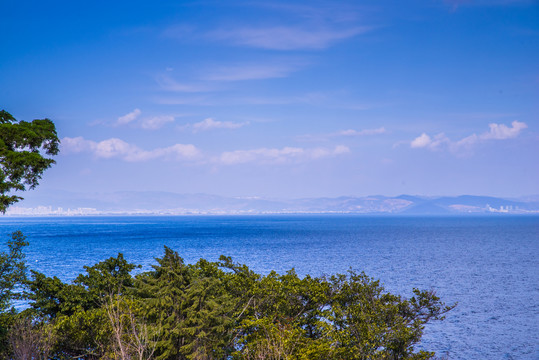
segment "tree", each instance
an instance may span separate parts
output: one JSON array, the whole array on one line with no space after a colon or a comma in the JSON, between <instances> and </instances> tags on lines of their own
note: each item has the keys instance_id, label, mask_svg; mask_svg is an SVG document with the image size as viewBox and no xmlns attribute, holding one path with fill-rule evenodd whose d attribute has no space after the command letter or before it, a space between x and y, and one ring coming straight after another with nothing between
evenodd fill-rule
<instances>
[{"instance_id":1,"label":"tree","mask_svg":"<svg viewBox=\"0 0 539 360\"><path fill-rule=\"evenodd\" d=\"M56 277L48 277L36 271L32 271L32 280L28 281L28 285L30 293L28 298L31 302L31 311L41 318L47 319L53 326L56 340L55 349L67 358L77 358L81 357L89 359L106 357L110 353L115 353L110 349L119 344L112 339L118 340L115 336L124 330L125 325L119 326L126 317L133 321L128 329L131 334L134 330L141 341L142 325L134 321L132 307L127 307L127 313L125 303L132 303L120 298L127 293L133 284L133 279L130 273L137 266L126 261L121 253L117 257L109 258L92 266L84 266L86 274L81 274L70 284L64 283ZM118 302L111 300L118 298ZM120 338L124 342L124 335ZM137 345L142 346L144 342Z\"/></svg>"},{"instance_id":2,"label":"tree","mask_svg":"<svg viewBox=\"0 0 539 360\"><path fill-rule=\"evenodd\" d=\"M8 247L8 252L0 252L0 313L5 311L9 308L11 299L14 297L14 291L19 283L20 285L26 278L26 266L24 261L25 255L23 251L23 248L28 245L26 238L20 231L12 232L12 239L7 243Z\"/></svg>"},{"instance_id":3,"label":"tree","mask_svg":"<svg viewBox=\"0 0 539 360\"><path fill-rule=\"evenodd\" d=\"M35 188L44 171L55 163L54 159L47 158L42 155L56 155L59 150L59 142L54 123L48 119L37 119L30 122L18 121L8 112L0 110L0 212L5 213L8 207L23 198L12 193ZM25 236L19 231L12 233L12 239L7 242L7 251L0 252L0 352L7 348L7 329L14 324L15 309L8 310L16 294L26 279L26 269L23 248L28 245Z\"/></svg>"},{"instance_id":4,"label":"tree","mask_svg":"<svg viewBox=\"0 0 539 360\"><path fill-rule=\"evenodd\" d=\"M11 328L9 336L9 343L11 346L13 353L13 359L18 360L25 360L29 359L42 360L48 359L54 342L54 336L51 325L28 316L26 317L22 317L17 319Z\"/></svg>"},{"instance_id":5,"label":"tree","mask_svg":"<svg viewBox=\"0 0 539 360\"><path fill-rule=\"evenodd\" d=\"M12 239L7 242L8 252L0 252L0 349L7 347L7 329L14 323L14 310L6 311L10 308L12 300L17 297L17 288L23 283L26 278L26 266L24 261L25 255L22 249L28 245L25 236L19 231L12 233Z\"/></svg>"},{"instance_id":6,"label":"tree","mask_svg":"<svg viewBox=\"0 0 539 360\"><path fill-rule=\"evenodd\" d=\"M230 277L220 268L220 264L200 259L196 264L186 265L177 253L166 246L163 258L157 258L158 265L153 266L153 271L139 274L136 284L138 295L145 305L147 314L146 318L159 329L159 341L157 342L155 356L159 360L179 359L184 360L196 360L225 359L232 349L235 321L232 316L237 307L237 296L230 291Z\"/></svg>"},{"instance_id":7,"label":"tree","mask_svg":"<svg viewBox=\"0 0 539 360\"><path fill-rule=\"evenodd\" d=\"M431 359L435 353L423 351L415 352L415 347L420 341L423 334L424 326L432 320L444 320L444 314L455 308L456 304L446 306L433 291L427 291L413 290L414 296L409 299L386 292L379 282L361 273L350 271L348 276L339 274L331 276L328 280L331 285L331 293L327 318L333 326L329 335L334 345L333 350L335 358L358 359Z\"/></svg>"},{"instance_id":8,"label":"tree","mask_svg":"<svg viewBox=\"0 0 539 360\"><path fill-rule=\"evenodd\" d=\"M0 210L3 214L10 205L24 198L13 194L14 191L25 191L36 187L44 171L53 165L55 161L42 155L57 155L60 142L57 135L54 123L48 119L37 119L30 122L18 121L8 112L1 110L0 115Z\"/></svg>"},{"instance_id":9,"label":"tree","mask_svg":"<svg viewBox=\"0 0 539 360\"><path fill-rule=\"evenodd\" d=\"M455 305L446 306L433 292L414 290L414 297L406 300L400 296L385 292L378 282L362 274L350 271L348 275L339 274L329 277L313 278L307 276L301 280L293 270L283 275L273 272L261 278L252 289L252 299L238 322L238 350L233 354L235 359L324 359L328 360L351 359L363 360L370 359L431 359L435 353L415 350L415 346L420 342L425 325L432 320L441 320Z\"/></svg>"},{"instance_id":10,"label":"tree","mask_svg":"<svg viewBox=\"0 0 539 360\"><path fill-rule=\"evenodd\" d=\"M18 121L8 112L0 110L0 212L4 213L10 205L22 199L22 197L12 194L13 191L25 191L27 186L31 189L37 186L43 172L56 162L49 158L45 158L41 153L48 155L56 155L59 150L59 141L53 122L48 119L37 119L30 122ZM28 245L23 234L19 231L12 233L12 240L7 242L8 252L0 252L0 314L8 308L13 295L13 289L25 280L26 268L24 264L24 254L22 250L24 246Z\"/></svg>"},{"instance_id":11,"label":"tree","mask_svg":"<svg viewBox=\"0 0 539 360\"><path fill-rule=\"evenodd\" d=\"M121 296L110 296L105 308L108 318L112 328L112 339L111 352L114 358L121 360L147 360L152 359L156 348L160 328L153 328L147 324L145 319L137 315L141 308L137 305L137 301L128 299Z\"/></svg>"},{"instance_id":12,"label":"tree","mask_svg":"<svg viewBox=\"0 0 539 360\"><path fill-rule=\"evenodd\" d=\"M413 297L408 299L385 291L378 281L356 272L319 277L306 276L301 279L292 269L283 275L272 272L264 276L251 271L247 266L234 264L230 258L222 257L218 263L202 259L194 264L186 264L177 252L165 247L165 253L150 270L132 277L130 273L135 267L119 255L90 267L69 285L34 271L29 290L34 319L42 319L43 323L35 322L35 329L51 329L55 343L50 354L53 359L95 359L216 360L220 359L249 360L334 360L351 359L364 360L433 359L434 353L417 349L426 323L443 318L455 305L446 306L432 291L413 290Z\"/></svg>"}]
</instances>

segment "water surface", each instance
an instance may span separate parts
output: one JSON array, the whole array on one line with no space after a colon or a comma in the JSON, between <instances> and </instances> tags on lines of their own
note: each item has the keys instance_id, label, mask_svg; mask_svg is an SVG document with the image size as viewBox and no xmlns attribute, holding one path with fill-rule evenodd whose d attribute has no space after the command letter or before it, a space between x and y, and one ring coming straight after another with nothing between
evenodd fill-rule
<instances>
[{"instance_id":1,"label":"water surface","mask_svg":"<svg viewBox=\"0 0 539 360\"><path fill-rule=\"evenodd\" d=\"M459 304L444 321L427 327L422 346L440 355L447 354L452 359L539 359L539 235L539 217L377 217L355 216L283 216L95 217L0 218L0 234L6 237L14 230L22 230L30 242L27 254L30 267L51 276L55 275L66 281L74 278L83 268L121 252L129 261L143 265L145 270L155 263L154 258L162 256L164 245L174 248L189 264L203 258L214 261L223 253L263 274L275 269L281 273L293 268L301 275L310 274L315 275L341 273L353 268L381 280L388 291L410 296L412 288L434 289L445 302Z\"/></svg>"}]
</instances>

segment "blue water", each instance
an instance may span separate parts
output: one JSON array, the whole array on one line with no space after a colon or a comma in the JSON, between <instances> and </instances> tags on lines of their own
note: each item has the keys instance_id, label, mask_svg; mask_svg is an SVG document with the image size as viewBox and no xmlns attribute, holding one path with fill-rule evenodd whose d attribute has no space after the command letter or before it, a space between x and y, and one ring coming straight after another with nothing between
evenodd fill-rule
<instances>
[{"instance_id":1,"label":"blue water","mask_svg":"<svg viewBox=\"0 0 539 360\"><path fill-rule=\"evenodd\" d=\"M15 230L22 230L30 242L27 258L31 268L70 281L83 270L83 265L90 265L121 252L129 261L143 265L146 271L154 262L153 258L163 256L163 244L177 250L187 262L196 262L200 257L215 261L221 253L233 257L234 261L246 264L256 271L266 273L272 269L282 272L294 267L300 275L317 275L344 272L351 267L381 280L387 290L408 296L413 288L434 289L445 302L458 304L445 321L427 326L422 347L442 355L447 354L450 359L539 359L539 217L382 217L338 216L222 216L198 217L110 217L0 218L0 235L7 235Z\"/></svg>"}]
</instances>

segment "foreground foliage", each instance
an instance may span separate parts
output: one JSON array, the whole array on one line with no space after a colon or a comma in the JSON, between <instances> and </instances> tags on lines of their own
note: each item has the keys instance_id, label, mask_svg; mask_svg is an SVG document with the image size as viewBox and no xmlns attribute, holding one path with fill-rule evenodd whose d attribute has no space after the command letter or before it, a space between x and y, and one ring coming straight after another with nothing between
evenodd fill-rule
<instances>
[{"instance_id":1,"label":"foreground foliage","mask_svg":"<svg viewBox=\"0 0 539 360\"><path fill-rule=\"evenodd\" d=\"M3 311L11 320L3 357L18 359L199 359L427 359L433 357L433 353L415 350L427 322L440 319L454 306L445 306L433 292L414 290L414 297L407 299L385 292L380 284L364 274L351 271L345 275L301 278L292 270L283 275L273 272L264 276L251 271L247 266L233 263L230 258L223 257L217 262L200 261L195 264L185 264L179 254L167 247L151 271L131 275L136 266L126 261L121 254L89 267L71 283L33 271L27 283L30 307L21 313Z\"/></svg>"}]
</instances>

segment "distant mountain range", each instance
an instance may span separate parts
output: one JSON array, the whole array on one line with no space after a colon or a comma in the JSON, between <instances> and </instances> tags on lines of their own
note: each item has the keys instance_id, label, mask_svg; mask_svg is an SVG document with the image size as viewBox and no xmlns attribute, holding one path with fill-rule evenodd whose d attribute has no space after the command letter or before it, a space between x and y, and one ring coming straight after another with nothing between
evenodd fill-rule
<instances>
[{"instance_id":1,"label":"distant mountain range","mask_svg":"<svg viewBox=\"0 0 539 360\"><path fill-rule=\"evenodd\" d=\"M287 200L250 197L231 197L203 194L181 194L165 192L132 192L128 191L105 193L75 193L59 191L51 193L32 195L9 209L7 214L12 216L23 215L81 215L138 214L174 215L191 214L256 214L279 213L332 213L377 214L425 215L476 214L539 214L539 196L530 196L514 199L465 195L453 197L435 197L404 195L393 197L379 195L362 197L346 196L331 198L303 198Z\"/></svg>"}]
</instances>

